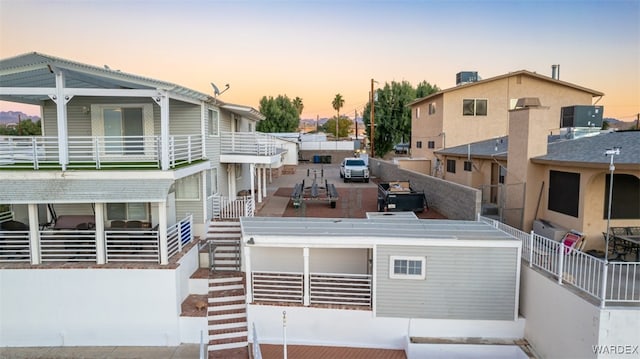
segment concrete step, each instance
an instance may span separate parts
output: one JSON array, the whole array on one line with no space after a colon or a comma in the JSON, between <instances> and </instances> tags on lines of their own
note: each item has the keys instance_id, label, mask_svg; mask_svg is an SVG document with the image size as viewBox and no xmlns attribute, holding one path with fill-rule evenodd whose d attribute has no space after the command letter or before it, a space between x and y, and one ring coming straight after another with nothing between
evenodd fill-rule
<instances>
[{"instance_id":1,"label":"concrete step","mask_svg":"<svg viewBox=\"0 0 640 359\"><path fill-rule=\"evenodd\" d=\"M247 298L243 295L238 295L238 296L218 297L208 298L208 303L214 304L215 303L220 304L226 302L243 301Z\"/></svg>"},{"instance_id":2,"label":"concrete step","mask_svg":"<svg viewBox=\"0 0 640 359\"><path fill-rule=\"evenodd\" d=\"M221 276L223 277L219 277L209 278L209 283L210 285L214 285L220 283L227 283L242 282L244 277L240 276Z\"/></svg>"},{"instance_id":3,"label":"concrete step","mask_svg":"<svg viewBox=\"0 0 640 359\"><path fill-rule=\"evenodd\" d=\"M208 328L211 332L211 330L220 330L231 329L246 328L247 326L247 322L245 321L237 321L239 322L222 323L216 324L212 324L208 325Z\"/></svg>"},{"instance_id":4,"label":"concrete step","mask_svg":"<svg viewBox=\"0 0 640 359\"><path fill-rule=\"evenodd\" d=\"M213 306L209 306L208 311L209 315L215 315L216 312L228 311L241 310L239 309L245 310L246 308L246 303L236 303L232 304L218 305ZM210 304L213 302L209 302Z\"/></svg>"},{"instance_id":5,"label":"concrete step","mask_svg":"<svg viewBox=\"0 0 640 359\"><path fill-rule=\"evenodd\" d=\"M242 311L237 311L239 312L224 314L216 314L212 316L208 316L209 320L215 321L222 320L243 319L246 321L246 312Z\"/></svg>"},{"instance_id":6,"label":"concrete step","mask_svg":"<svg viewBox=\"0 0 640 359\"><path fill-rule=\"evenodd\" d=\"M247 334L248 336L248 332L245 330L246 331L234 332L223 333L217 334L209 335L209 341L225 339L238 338L242 338L242 340L246 340Z\"/></svg>"},{"instance_id":7,"label":"concrete step","mask_svg":"<svg viewBox=\"0 0 640 359\"><path fill-rule=\"evenodd\" d=\"M209 288L210 291L224 291L229 290L244 289L244 285L241 283L238 284L234 283L227 283L229 284L219 285L210 285Z\"/></svg>"},{"instance_id":8,"label":"concrete step","mask_svg":"<svg viewBox=\"0 0 640 359\"><path fill-rule=\"evenodd\" d=\"M228 349L240 348L247 347L249 342L245 340L245 341L234 343L219 344L211 345L208 346L208 351L212 351Z\"/></svg>"}]
</instances>

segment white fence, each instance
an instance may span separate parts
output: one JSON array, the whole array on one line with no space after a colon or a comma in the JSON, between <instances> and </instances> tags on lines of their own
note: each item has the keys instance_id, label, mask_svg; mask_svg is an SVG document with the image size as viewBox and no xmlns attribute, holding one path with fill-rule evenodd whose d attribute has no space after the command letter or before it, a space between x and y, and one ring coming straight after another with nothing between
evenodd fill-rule
<instances>
[{"instance_id":1,"label":"white fence","mask_svg":"<svg viewBox=\"0 0 640 359\"><path fill-rule=\"evenodd\" d=\"M562 243L533 233L527 233L486 217L479 217L480 221L489 224L521 241L522 245L522 257L529 265L553 276L559 284L568 284L600 301L602 307L624 303L640 304L640 262L608 262L600 258L592 256L581 251L566 246Z\"/></svg>"},{"instance_id":2,"label":"white fence","mask_svg":"<svg viewBox=\"0 0 640 359\"><path fill-rule=\"evenodd\" d=\"M236 219L242 217L253 217L255 212L255 204L251 196L242 196L233 201L226 197L219 194L214 194L207 199L207 207L210 212L212 218L217 219Z\"/></svg>"},{"instance_id":3,"label":"white fence","mask_svg":"<svg viewBox=\"0 0 640 359\"><path fill-rule=\"evenodd\" d=\"M286 302L304 304L304 297L309 297L309 304L324 304L347 305L371 307L372 299L371 295L372 283L372 276L364 274L316 273L309 273L309 289L305 288L304 274L300 272L283 272L253 271L251 278L251 288L254 301L273 302ZM307 295L304 294L307 289Z\"/></svg>"},{"instance_id":4,"label":"white fence","mask_svg":"<svg viewBox=\"0 0 640 359\"><path fill-rule=\"evenodd\" d=\"M321 150L332 151L330 150L347 151L354 151L355 149L354 141L301 141L300 144L300 150L313 150L317 151Z\"/></svg>"}]
</instances>

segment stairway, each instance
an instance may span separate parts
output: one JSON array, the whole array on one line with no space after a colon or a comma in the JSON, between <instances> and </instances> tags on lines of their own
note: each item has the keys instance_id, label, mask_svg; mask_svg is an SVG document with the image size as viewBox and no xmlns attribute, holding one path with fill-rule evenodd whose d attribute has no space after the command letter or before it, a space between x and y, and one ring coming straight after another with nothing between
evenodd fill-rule
<instances>
[{"instance_id":1,"label":"stairway","mask_svg":"<svg viewBox=\"0 0 640 359\"><path fill-rule=\"evenodd\" d=\"M215 272L224 271L240 272L241 268L240 247L241 229L239 221L211 221L207 233L207 240L210 245L209 248L208 265L211 270Z\"/></svg>"},{"instance_id":2,"label":"stairway","mask_svg":"<svg viewBox=\"0 0 640 359\"><path fill-rule=\"evenodd\" d=\"M209 281L209 287L208 310L207 318L208 322L208 336L209 340L208 345L209 357L231 357L230 351L238 352L238 350L243 353L248 350L248 331L245 296L244 276L242 272L226 272L228 273L211 274Z\"/></svg>"}]
</instances>

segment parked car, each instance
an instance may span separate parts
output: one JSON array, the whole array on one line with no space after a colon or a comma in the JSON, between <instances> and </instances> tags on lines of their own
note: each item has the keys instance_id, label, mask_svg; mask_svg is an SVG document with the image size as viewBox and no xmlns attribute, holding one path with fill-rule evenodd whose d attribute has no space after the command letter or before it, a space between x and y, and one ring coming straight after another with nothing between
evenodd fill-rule
<instances>
[{"instance_id":1,"label":"parked car","mask_svg":"<svg viewBox=\"0 0 640 359\"><path fill-rule=\"evenodd\" d=\"M394 146L394 150L396 154L408 154L409 152L409 144L407 143L399 143L401 144L397 144Z\"/></svg>"},{"instance_id":2,"label":"parked car","mask_svg":"<svg viewBox=\"0 0 640 359\"><path fill-rule=\"evenodd\" d=\"M343 159L341 163L340 168L340 177L343 178L345 183L349 181L357 180L361 180L365 182L369 182L369 171L368 167L363 159L352 157Z\"/></svg>"}]
</instances>

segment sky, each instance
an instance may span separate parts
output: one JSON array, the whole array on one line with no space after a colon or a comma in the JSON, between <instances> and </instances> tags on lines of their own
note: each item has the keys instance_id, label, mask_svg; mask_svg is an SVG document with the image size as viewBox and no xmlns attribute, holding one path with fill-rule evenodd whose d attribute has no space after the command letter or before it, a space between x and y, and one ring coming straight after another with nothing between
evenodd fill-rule
<instances>
[{"instance_id":1,"label":"sky","mask_svg":"<svg viewBox=\"0 0 640 359\"><path fill-rule=\"evenodd\" d=\"M212 95L211 81L222 90L227 83L231 87L219 97L224 101L258 108L261 97L284 95L303 98L304 108L301 118L330 117L336 115L331 102L338 93L346 100L340 114L360 115L368 100L372 78L381 87L393 81L407 81L413 85L426 81L443 89L455 87L455 74L461 71L476 71L484 79L515 71L527 70L550 76L552 64L560 64L560 80L606 93L597 105L604 105L604 116L632 121L640 111L640 0L502 0L498 1L430 0L417 1L355 0L244 0L234 1L190 0L177 1L161 0L0 0L0 59L36 52L96 66L108 65L112 69L174 83ZM0 101L0 111L21 110L31 115L39 115L39 110Z\"/></svg>"}]
</instances>

